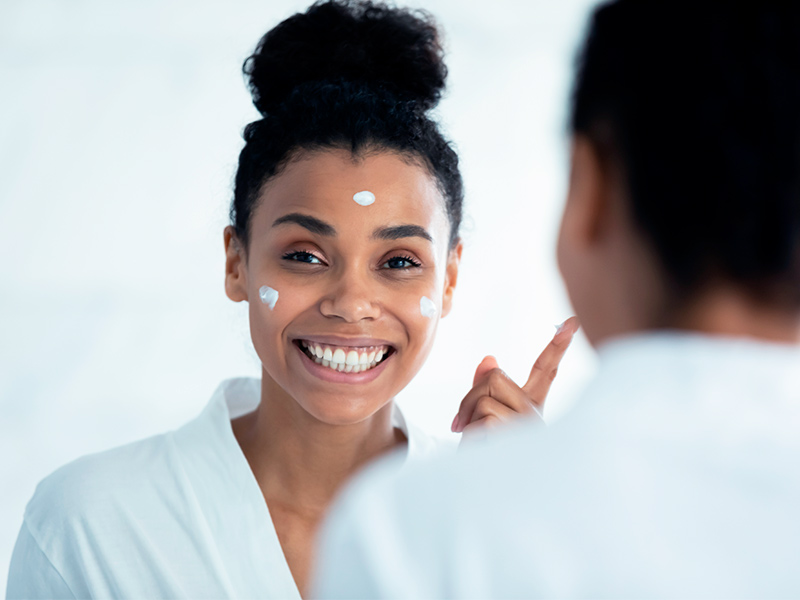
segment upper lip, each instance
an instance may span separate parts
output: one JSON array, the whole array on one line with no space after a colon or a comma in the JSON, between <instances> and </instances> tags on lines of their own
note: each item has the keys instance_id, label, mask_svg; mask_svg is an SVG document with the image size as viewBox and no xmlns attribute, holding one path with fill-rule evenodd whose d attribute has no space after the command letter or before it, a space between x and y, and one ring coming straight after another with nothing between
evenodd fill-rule
<instances>
[{"instance_id":1,"label":"upper lip","mask_svg":"<svg viewBox=\"0 0 800 600\"><path fill-rule=\"evenodd\" d=\"M352 347L387 346L395 347L391 342L384 339L365 337L348 337L333 335L300 335L293 338L296 340L303 340L316 343L323 345L335 346Z\"/></svg>"}]
</instances>

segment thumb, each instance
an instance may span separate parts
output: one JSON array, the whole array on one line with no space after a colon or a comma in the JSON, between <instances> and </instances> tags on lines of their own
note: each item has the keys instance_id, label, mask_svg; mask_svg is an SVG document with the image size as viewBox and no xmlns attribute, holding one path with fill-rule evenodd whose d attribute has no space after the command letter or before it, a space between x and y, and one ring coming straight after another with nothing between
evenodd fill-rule
<instances>
[{"instance_id":1,"label":"thumb","mask_svg":"<svg viewBox=\"0 0 800 600\"><path fill-rule=\"evenodd\" d=\"M489 355L484 358L477 368L474 376L473 383L473 387L489 372L494 369L499 368L499 365L497 361L494 356Z\"/></svg>"}]
</instances>

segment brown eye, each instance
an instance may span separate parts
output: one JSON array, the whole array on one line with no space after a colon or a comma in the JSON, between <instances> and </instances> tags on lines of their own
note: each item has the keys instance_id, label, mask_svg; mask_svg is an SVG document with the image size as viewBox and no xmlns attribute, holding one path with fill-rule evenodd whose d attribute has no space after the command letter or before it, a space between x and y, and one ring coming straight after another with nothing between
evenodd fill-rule
<instances>
[{"instance_id":1,"label":"brown eye","mask_svg":"<svg viewBox=\"0 0 800 600\"><path fill-rule=\"evenodd\" d=\"M421 266L421 264L410 257L406 256L397 256L391 258L382 265L382 268L395 269L407 269Z\"/></svg>"},{"instance_id":2,"label":"brown eye","mask_svg":"<svg viewBox=\"0 0 800 600\"><path fill-rule=\"evenodd\" d=\"M313 254L306 252L301 251L299 252L290 252L283 255L283 259L286 260L306 263L309 264L323 264L321 260Z\"/></svg>"}]
</instances>

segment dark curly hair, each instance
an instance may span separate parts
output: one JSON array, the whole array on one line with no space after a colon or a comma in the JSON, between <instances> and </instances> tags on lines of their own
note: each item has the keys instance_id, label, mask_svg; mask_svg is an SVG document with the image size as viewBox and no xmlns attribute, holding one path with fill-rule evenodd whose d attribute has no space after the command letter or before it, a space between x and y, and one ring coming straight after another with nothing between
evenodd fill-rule
<instances>
[{"instance_id":1,"label":"dark curly hair","mask_svg":"<svg viewBox=\"0 0 800 600\"><path fill-rule=\"evenodd\" d=\"M800 307L800 3L777 0L730 2L707 0L621 0L598 7L591 21L586 42L578 61L571 112L571 130L588 136L603 157L612 159L622 168L634 219L651 243L680 296L685 297L707 284L722 281L733 283L760 301L795 308Z\"/></svg>"},{"instance_id":2,"label":"dark curly hair","mask_svg":"<svg viewBox=\"0 0 800 600\"><path fill-rule=\"evenodd\" d=\"M367 1L349 0L329 0L313 4L306 12L293 15L265 34L243 67L255 105L264 118L249 124L244 131L245 145L240 154L230 218L238 238L246 246L249 239L249 223L263 185L299 152L327 148L349 149L354 155L387 149L421 162L434 176L445 200L450 223L450 246L457 244L462 215L463 187L456 153L427 114L440 100L447 73L436 25L427 13L393 8Z\"/></svg>"}]
</instances>

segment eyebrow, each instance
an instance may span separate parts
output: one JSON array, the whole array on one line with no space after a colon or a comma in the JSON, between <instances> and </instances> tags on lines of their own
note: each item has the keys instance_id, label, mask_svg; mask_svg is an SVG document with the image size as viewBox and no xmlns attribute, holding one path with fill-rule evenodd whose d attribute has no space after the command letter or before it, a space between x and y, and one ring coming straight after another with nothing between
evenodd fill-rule
<instances>
[{"instance_id":1,"label":"eyebrow","mask_svg":"<svg viewBox=\"0 0 800 600\"><path fill-rule=\"evenodd\" d=\"M433 238L423 227L416 225L400 225L398 226L386 227L375 230L372 235L373 239L390 240L396 240L411 237L419 237L433 243Z\"/></svg>"},{"instance_id":2,"label":"eyebrow","mask_svg":"<svg viewBox=\"0 0 800 600\"><path fill-rule=\"evenodd\" d=\"M331 237L336 236L336 231L334 227L323 221L314 217L300 213L290 213L275 220L272 226L275 227L283 224L292 223L296 224L316 234Z\"/></svg>"},{"instance_id":3,"label":"eyebrow","mask_svg":"<svg viewBox=\"0 0 800 600\"><path fill-rule=\"evenodd\" d=\"M315 217L300 213L290 213L276 219L273 223L273 227L289 223L297 224L302 227L313 233L329 237L334 237L338 234L333 226ZM396 240L411 237L419 237L433 243L433 238L422 226L407 224L380 228L374 231L372 235L373 239L388 240Z\"/></svg>"}]
</instances>

